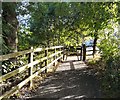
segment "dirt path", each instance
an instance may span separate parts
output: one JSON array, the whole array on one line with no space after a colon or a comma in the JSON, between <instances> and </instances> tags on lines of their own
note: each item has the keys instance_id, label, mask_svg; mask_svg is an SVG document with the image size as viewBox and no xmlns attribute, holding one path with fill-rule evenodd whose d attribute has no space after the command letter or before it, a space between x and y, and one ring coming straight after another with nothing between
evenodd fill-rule
<instances>
[{"instance_id":1,"label":"dirt path","mask_svg":"<svg viewBox=\"0 0 120 100\"><path fill-rule=\"evenodd\" d=\"M72 58L68 58L68 60L62 63L54 74L55 75L47 77L45 80L35 92L31 94L31 98L57 98L59 100L71 99L86 98L100 98L102 97L100 89L100 82L97 78L95 74L96 72L92 69L88 68L84 63L80 61L76 61L77 58L73 60L70 59Z\"/></svg>"}]
</instances>

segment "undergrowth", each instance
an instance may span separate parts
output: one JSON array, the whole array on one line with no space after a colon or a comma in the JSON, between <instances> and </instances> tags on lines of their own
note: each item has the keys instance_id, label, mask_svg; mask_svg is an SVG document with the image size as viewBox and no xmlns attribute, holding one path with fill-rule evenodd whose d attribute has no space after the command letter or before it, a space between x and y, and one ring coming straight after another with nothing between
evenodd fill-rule
<instances>
[{"instance_id":1,"label":"undergrowth","mask_svg":"<svg viewBox=\"0 0 120 100\"><path fill-rule=\"evenodd\" d=\"M111 58L106 61L105 60L104 58L100 58L99 60L94 58L88 61L87 66L88 64L90 68L91 67L95 69L97 69L97 71L101 74L99 74L101 78L102 85L101 86L102 91L105 98L116 98L120 97L119 93L120 95L120 57L113 57L115 58Z\"/></svg>"}]
</instances>

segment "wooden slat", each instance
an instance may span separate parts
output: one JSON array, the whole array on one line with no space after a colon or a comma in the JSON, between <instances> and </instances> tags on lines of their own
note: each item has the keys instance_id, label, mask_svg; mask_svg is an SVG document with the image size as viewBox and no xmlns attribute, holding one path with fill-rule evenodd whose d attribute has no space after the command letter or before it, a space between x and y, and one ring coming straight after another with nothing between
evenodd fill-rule
<instances>
[{"instance_id":1,"label":"wooden slat","mask_svg":"<svg viewBox=\"0 0 120 100\"><path fill-rule=\"evenodd\" d=\"M35 48L33 52L39 52L45 50L45 48L36 48L36 50Z\"/></svg>"},{"instance_id":2,"label":"wooden slat","mask_svg":"<svg viewBox=\"0 0 120 100\"><path fill-rule=\"evenodd\" d=\"M17 69L4 75L0 77L0 82L1 82L15 75L24 71L25 71L25 69L29 68L31 66L38 64L40 62L45 61L43 60L47 59L47 57L45 57L39 60L37 60L24 66Z\"/></svg>"},{"instance_id":3,"label":"wooden slat","mask_svg":"<svg viewBox=\"0 0 120 100\"><path fill-rule=\"evenodd\" d=\"M65 46L56 46L47 48L45 49L52 49L63 48Z\"/></svg>"},{"instance_id":4,"label":"wooden slat","mask_svg":"<svg viewBox=\"0 0 120 100\"><path fill-rule=\"evenodd\" d=\"M86 48L86 52L92 51L94 50L87 50ZM94 51L98 51L100 50L96 50Z\"/></svg>"},{"instance_id":5,"label":"wooden slat","mask_svg":"<svg viewBox=\"0 0 120 100\"><path fill-rule=\"evenodd\" d=\"M0 77L0 82L4 81L9 78L15 75L24 71L26 70L24 69L30 68L30 67L35 65L43 61L56 55L62 52L63 51L59 51L55 53L50 55L49 57L45 57L40 59L41 60L37 60L24 66L17 69L4 75Z\"/></svg>"},{"instance_id":6,"label":"wooden slat","mask_svg":"<svg viewBox=\"0 0 120 100\"><path fill-rule=\"evenodd\" d=\"M23 51L7 54L8 55L1 55L0 57L0 61L3 61L8 60L8 59L17 57L21 55L27 54L33 52L38 52L49 49L62 48L64 46L54 46L56 47L44 48L38 48L31 50L32 49Z\"/></svg>"},{"instance_id":7,"label":"wooden slat","mask_svg":"<svg viewBox=\"0 0 120 100\"><path fill-rule=\"evenodd\" d=\"M42 68L31 76L26 79L13 88L12 89L1 96L0 99L7 98L11 95L15 93L21 88L23 87L21 86L23 86L36 76L40 73L42 72L47 68L48 68L54 63L61 58L63 57L61 56L59 57L53 61L49 64L47 64L49 65Z\"/></svg>"},{"instance_id":8,"label":"wooden slat","mask_svg":"<svg viewBox=\"0 0 120 100\"><path fill-rule=\"evenodd\" d=\"M34 50L26 50L24 51L12 53L5 55L1 55L0 57L0 61L4 61L9 59L12 58L19 57L17 56L23 55L29 53L30 53Z\"/></svg>"}]
</instances>

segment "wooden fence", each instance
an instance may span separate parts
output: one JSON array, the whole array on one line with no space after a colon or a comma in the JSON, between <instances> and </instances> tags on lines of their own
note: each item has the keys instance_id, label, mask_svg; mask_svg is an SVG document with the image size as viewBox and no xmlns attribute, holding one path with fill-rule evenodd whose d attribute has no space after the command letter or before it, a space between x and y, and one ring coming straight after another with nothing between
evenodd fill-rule
<instances>
[{"instance_id":1,"label":"wooden fence","mask_svg":"<svg viewBox=\"0 0 120 100\"><path fill-rule=\"evenodd\" d=\"M24 80L15 86L11 88L11 89L0 96L0 99L7 98L8 98L12 95L19 91L26 83L30 82L30 87L32 87L33 83L33 81L32 81L34 77L38 75L40 73L45 71L53 65L55 65L57 61L63 57L63 53L62 55L63 49L65 47L61 46L54 46L56 47L42 48L38 48L34 49L32 48L29 50L22 51L14 53L11 53L6 55L2 55L0 56L0 60L1 62L4 61L8 60L12 58L16 58L22 55L30 54L29 55L29 59L28 64L27 64L12 71L4 75L0 76L0 83L1 85L3 81L5 81L10 78L25 71L26 70L30 70L28 71L29 73L29 77ZM42 68L41 68L37 71L33 73L33 69L35 65L40 63L41 62L42 62L45 61L45 66ZM44 51L45 55L44 53L44 57L38 59L34 61L34 53L38 52L42 52L40 51ZM48 56L49 51L51 51L52 49L54 53L53 53L49 55ZM47 61L50 59L48 58L53 58L53 60L51 61Z\"/></svg>"},{"instance_id":2,"label":"wooden fence","mask_svg":"<svg viewBox=\"0 0 120 100\"><path fill-rule=\"evenodd\" d=\"M78 60L82 60L85 61L87 57L93 56L92 57L94 56L93 50L93 46L92 45L88 46L87 46L84 44L81 46L76 47L76 51L74 47L74 46L69 47L67 48L68 50L67 49L68 53L71 52L70 49L71 48L74 50L72 51L74 55L77 55L78 56ZM100 50L96 48L95 51L95 53L99 51ZM89 49L90 48L92 49ZM91 52L91 53L90 54L90 52ZM89 53L89 54L88 55L88 53ZM79 59L79 57L80 57L80 58Z\"/></svg>"},{"instance_id":3,"label":"wooden fence","mask_svg":"<svg viewBox=\"0 0 120 100\"><path fill-rule=\"evenodd\" d=\"M87 57L91 57L89 56L94 57L93 45L92 47L92 45L88 46L85 46L84 43L82 47L83 55L83 61L85 61ZM99 48L98 50L96 46L95 53L95 55L98 51L99 53ZM92 49L89 49L90 48ZM90 52L91 52L91 53L90 54ZM89 54L88 55L88 53L89 53Z\"/></svg>"}]
</instances>

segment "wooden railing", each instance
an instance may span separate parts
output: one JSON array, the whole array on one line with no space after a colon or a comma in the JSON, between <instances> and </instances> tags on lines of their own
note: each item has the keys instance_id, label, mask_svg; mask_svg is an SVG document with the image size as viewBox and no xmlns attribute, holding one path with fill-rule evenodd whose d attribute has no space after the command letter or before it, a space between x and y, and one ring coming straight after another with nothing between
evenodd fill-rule
<instances>
[{"instance_id":1,"label":"wooden railing","mask_svg":"<svg viewBox=\"0 0 120 100\"><path fill-rule=\"evenodd\" d=\"M18 74L20 74L26 70L30 70L28 71L29 73L29 77L28 77L18 84L10 89L11 90L7 91L0 96L0 99L7 98L8 98L12 95L19 91L26 83L30 82L30 87L32 87L33 83L33 78L39 74L39 73L44 72L53 65L55 66L56 62L63 57L63 53L62 55L63 49L65 47L61 46L54 46L56 47L42 48L38 48L34 49L32 48L29 50L22 51L18 52L5 55L1 55L0 58L1 63L3 61L4 61L8 60L12 58L16 58L22 56L20 55L24 55L28 54L29 56L29 60L27 64L12 71L4 75L0 76L0 82L1 84L8 79ZM45 61L45 66L41 68L35 72L33 74L33 69L35 65L40 64L38 63L42 62ZM45 54L43 55L45 56L36 60L34 60L34 53L38 52L42 52L42 50ZM53 60L51 61L48 60L51 58L53 58ZM50 53L51 49L53 51L52 54Z\"/></svg>"},{"instance_id":2,"label":"wooden railing","mask_svg":"<svg viewBox=\"0 0 120 100\"><path fill-rule=\"evenodd\" d=\"M93 46L85 46L84 43L82 47L83 51L83 61L87 60L86 59L86 57L90 56L94 57ZM97 51L98 53L99 51L99 49L96 48L95 51L95 55ZM90 54L86 54L90 52L91 52L93 53ZM90 48L92 49L87 49Z\"/></svg>"},{"instance_id":3,"label":"wooden railing","mask_svg":"<svg viewBox=\"0 0 120 100\"><path fill-rule=\"evenodd\" d=\"M68 50L66 50L68 54L66 55L71 54L68 52L72 52L74 54L72 55L77 55L78 56L78 60L82 60L85 61L87 57L88 57L92 56L92 58L94 54L93 51L93 46L92 45L88 46L87 47L84 43L82 46L75 47L77 48L75 50L74 46L68 47L66 49ZM95 49L95 53L99 51L98 49ZM70 48L72 47L73 51L70 51ZM91 52L91 54L87 54L90 53ZM90 48L92 49L87 49ZM64 48L64 50L65 50L65 49Z\"/></svg>"}]
</instances>

